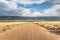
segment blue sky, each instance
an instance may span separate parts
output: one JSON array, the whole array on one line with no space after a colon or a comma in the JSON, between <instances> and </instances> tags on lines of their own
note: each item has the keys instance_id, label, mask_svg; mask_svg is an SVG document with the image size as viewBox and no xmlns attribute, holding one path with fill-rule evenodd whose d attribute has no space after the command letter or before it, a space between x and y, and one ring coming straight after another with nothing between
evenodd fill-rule
<instances>
[{"instance_id":1,"label":"blue sky","mask_svg":"<svg viewBox=\"0 0 60 40\"><path fill-rule=\"evenodd\" d=\"M60 0L0 0L0 16L27 16L31 17L44 16L60 16Z\"/></svg>"},{"instance_id":2,"label":"blue sky","mask_svg":"<svg viewBox=\"0 0 60 40\"><path fill-rule=\"evenodd\" d=\"M48 9L53 6L53 4L49 2L45 2L41 4L28 4L30 5L26 4L27 5L22 4L18 4L19 7L29 8L27 9L31 8L35 8L31 10L34 11L35 11L35 10L40 12L44 12L45 9Z\"/></svg>"}]
</instances>

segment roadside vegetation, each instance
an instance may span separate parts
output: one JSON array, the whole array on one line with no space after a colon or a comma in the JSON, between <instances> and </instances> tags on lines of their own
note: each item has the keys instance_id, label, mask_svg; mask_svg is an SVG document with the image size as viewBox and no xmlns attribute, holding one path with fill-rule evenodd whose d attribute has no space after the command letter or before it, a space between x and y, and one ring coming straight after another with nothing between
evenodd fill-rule
<instances>
[{"instance_id":1,"label":"roadside vegetation","mask_svg":"<svg viewBox=\"0 0 60 40\"><path fill-rule=\"evenodd\" d=\"M8 30L11 30L20 25L24 24L26 22L0 22L0 33L4 32Z\"/></svg>"},{"instance_id":2,"label":"roadside vegetation","mask_svg":"<svg viewBox=\"0 0 60 40\"><path fill-rule=\"evenodd\" d=\"M52 33L60 34L60 22L59 21L53 22L54 21L50 22L35 22L35 24L36 24L47 29L49 32L54 32Z\"/></svg>"}]
</instances>

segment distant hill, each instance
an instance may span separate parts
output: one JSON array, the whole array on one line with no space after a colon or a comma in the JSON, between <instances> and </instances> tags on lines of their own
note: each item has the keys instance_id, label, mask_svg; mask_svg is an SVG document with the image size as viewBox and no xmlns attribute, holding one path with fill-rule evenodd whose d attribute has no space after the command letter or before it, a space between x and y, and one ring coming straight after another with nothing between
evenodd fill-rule
<instances>
[{"instance_id":1,"label":"distant hill","mask_svg":"<svg viewBox=\"0 0 60 40\"><path fill-rule=\"evenodd\" d=\"M46 17L40 16L42 17L28 17L16 16L0 16L0 20L53 20L51 21L56 20L60 20L60 17L50 16L51 17L44 16Z\"/></svg>"}]
</instances>

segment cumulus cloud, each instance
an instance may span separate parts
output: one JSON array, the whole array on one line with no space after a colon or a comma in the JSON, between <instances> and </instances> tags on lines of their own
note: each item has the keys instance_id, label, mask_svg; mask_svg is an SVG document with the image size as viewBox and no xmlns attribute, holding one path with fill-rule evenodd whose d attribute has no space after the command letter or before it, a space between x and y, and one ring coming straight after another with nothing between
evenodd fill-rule
<instances>
[{"instance_id":1,"label":"cumulus cloud","mask_svg":"<svg viewBox=\"0 0 60 40\"><path fill-rule=\"evenodd\" d=\"M5 0L0 0L0 16L20 16L23 9L21 8L17 8L17 4L15 2L9 1L9 2Z\"/></svg>"},{"instance_id":2,"label":"cumulus cloud","mask_svg":"<svg viewBox=\"0 0 60 40\"><path fill-rule=\"evenodd\" d=\"M18 3L27 4L34 4L32 3L40 4L46 1L47 0L17 0L19 1L15 0L11 0Z\"/></svg>"},{"instance_id":3,"label":"cumulus cloud","mask_svg":"<svg viewBox=\"0 0 60 40\"><path fill-rule=\"evenodd\" d=\"M35 3L36 4L40 4L46 1L47 0L0 0L1 1L5 1L3 2L10 1L17 3L26 4L31 4Z\"/></svg>"},{"instance_id":4,"label":"cumulus cloud","mask_svg":"<svg viewBox=\"0 0 60 40\"><path fill-rule=\"evenodd\" d=\"M31 13L30 9L24 9L23 12L22 16L28 16L32 17L43 16L60 16L60 5L55 5L50 8L45 10L43 13L39 12L33 12Z\"/></svg>"},{"instance_id":5,"label":"cumulus cloud","mask_svg":"<svg viewBox=\"0 0 60 40\"><path fill-rule=\"evenodd\" d=\"M34 4L32 3L40 4L46 1L47 0L17 0L19 1L15 0L7 0L9 1L4 0L0 0L0 16L27 16L31 17L44 16L60 16L60 4L57 3L60 3L60 0L51 0L48 2L52 2L52 3L57 5L53 5L51 8L47 9L42 13L37 11L38 12L34 11L36 12L31 12L32 9L22 8L21 6L19 9L17 3L28 4Z\"/></svg>"},{"instance_id":6,"label":"cumulus cloud","mask_svg":"<svg viewBox=\"0 0 60 40\"><path fill-rule=\"evenodd\" d=\"M60 18L60 5L58 4L59 5L55 5L50 8L45 10L43 13L38 12L34 12L32 13L31 14L30 9L25 10L24 14L22 15L25 16L35 17L40 16L59 16Z\"/></svg>"},{"instance_id":7,"label":"cumulus cloud","mask_svg":"<svg viewBox=\"0 0 60 40\"><path fill-rule=\"evenodd\" d=\"M54 3L60 3L60 0L54 0Z\"/></svg>"},{"instance_id":8,"label":"cumulus cloud","mask_svg":"<svg viewBox=\"0 0 60 40\"><path fill-rule=\"evenodd\" d=\"M47 0L47 1L52 3L55 4L60 4L60 0Z\"/></svg>"},{"instance_id":9,"label":"cumulus cloud","mask_svg":"<svg viewBox=\"0 0 60 40\"><path fill-rule=\"evenodd\" d=\"M31 17L36 16L40 16L42 14L39 12L32 12L31 14L31 9L23 8L22 7L18 8L17 9L17 0L7 0L9 1L4 0L0 0L0 16L30 16ZM18 0L19 2L18 3L21 2L19 3L27 4L31 4L31 2L34 3L36 3L34 2L39 3L43 2L45 0ZM27 3L27 1L28 1L28 2ZM38 2L36 2L36 1L37 1ZM40 1L41 1L42 2L40 2Z\"/></svg>"},{"instance_id":10,"label":"cumulus cloud","mask_svg":"<svg viewBox=\"0 0 60 40\"><path fill-rule=\"evenodd\" d=\"M31 15L35 17L41 16L43 14L39 12L32 12L34 13L30 15L31 17Z\"/></svg>"},{"instance_id":11,"label":"cumulus cloud","mask_svg":"<svg viewBox=\"0 0 60 40\"><path fill-rule=\"evenodd\" d=\"M54 5L53 7L46 10L45 11L43 15L46 16L60 16L60 5Z\"/></svg>"},{"instance_id":12,"label":"cumulus cloud","mask_svg":"<svg viewBox=\"0 0 60 40\"><path fill-rule=\"evenodd\" d=\"M32 17L43 16L60 16L60 5L58 4L59 5L54 5L50 8L45 10L43 13L39 12L35 12L31 13L30 10L31 9L25 9L24 12L23 16L28 16Z\"/></svg>"},{"instance_id":13,"label":"cumulus cloud","mask_svg":"<svg viewBox=\"0 0 60 40\"><path fill-rule=\"evenodd\" d=\"M17 8L17 4L15 2L11 1L7 2L9 1L4 0L0 0L0 5L1 3L0 7L1 5L5 5L3 7L7 6L5 7L12 9L16 9Z\"/></svg>"},{"instance_id":14,"label":"cumulus cloud","mask_svg":"<svg viewBox=\"0 0 60 40\"><path fill-rule=\"evenodd\" d=\"M39 12L32 12L32 14L30 10L32 9L24 9L22 15L20 16L23 16L34 17L40 16L43 15Z\"/></svg>"}]
</instances>

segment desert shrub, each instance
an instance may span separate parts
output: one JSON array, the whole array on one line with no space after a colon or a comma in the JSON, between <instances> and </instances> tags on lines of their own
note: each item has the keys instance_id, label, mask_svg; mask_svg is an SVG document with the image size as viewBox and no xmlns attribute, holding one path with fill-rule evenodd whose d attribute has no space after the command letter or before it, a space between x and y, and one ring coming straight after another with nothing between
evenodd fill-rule
<instances>
[{"instance_id":1,"label":"desert shrub","mask_svg":"<svg viewBox=\"0 0 60 40\"><path fill-rule=\"evenodd\" d=\"M6 31L7 30L4 26L4 28L2 28L2 31Z\"/></svg>"}]
</instances>

